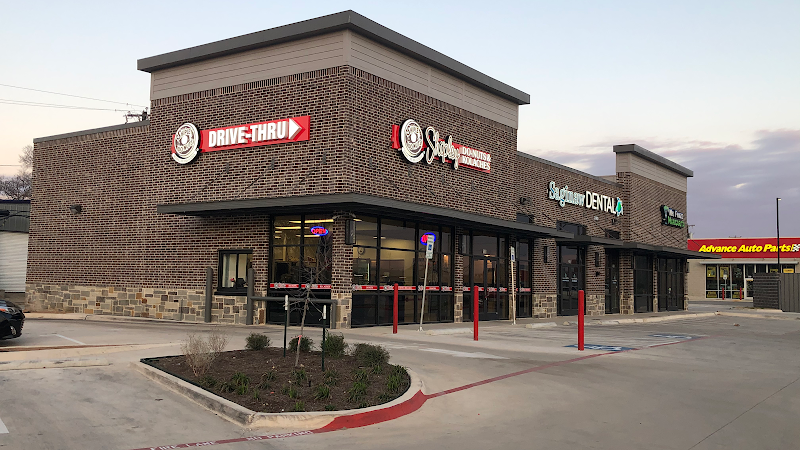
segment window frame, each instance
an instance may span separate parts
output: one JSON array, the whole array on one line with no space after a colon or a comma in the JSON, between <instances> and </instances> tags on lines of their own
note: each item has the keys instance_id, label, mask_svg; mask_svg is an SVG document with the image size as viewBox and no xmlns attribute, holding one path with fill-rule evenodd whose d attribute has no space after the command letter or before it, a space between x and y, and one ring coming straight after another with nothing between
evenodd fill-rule
<instances>
[{"instance_id":1,"label":"window frame","mask_svg":"<svg viewBox=\"0 0 800 450\"><path fill-rule=\"evenodd\" d=\"M254 254L253 249L218 249L218 270L216 295L236 295L247 294L247 273L245 273L240 277L238 272L239 262L239 255L250 255L250 267L252 267L252 255ZM229 287L222 287L223 275L223 263L226 255L237 255L236 267L237 273L236 279L241 278L245 279L245 284L243 288Z\"/></svg>"}]
</instances>

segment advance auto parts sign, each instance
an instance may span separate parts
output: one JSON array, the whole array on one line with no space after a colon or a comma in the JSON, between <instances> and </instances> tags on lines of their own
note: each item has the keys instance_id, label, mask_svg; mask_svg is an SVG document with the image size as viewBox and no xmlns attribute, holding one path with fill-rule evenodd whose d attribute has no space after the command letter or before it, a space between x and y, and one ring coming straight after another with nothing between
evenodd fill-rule
<instances>
[{"instance_id":1,"label":"advance auto parts sign","mask_svg":"<svg viewBox=\"0 0 800 450\"><path fill-rule=\"evenodd\" d=\"M172 146L172 159L181 164L186 164L195 160L199 153L285 143L309 140L310 116L296 117L199 131L193 124L187 123L180 126L173 137Z\"/></svg>"},{"instance_id":2,"label":"advance auto parts sign","mask_svg":"<svg viewBox=\"0 0 800 450\"><path fill-rule=\"evenodd\" d=\"M724 259L731 258L776 258L778 249L777 242L777 238L734 238L712 239L690 239L688 242L688 249L694 251L718 254ZM800 238L794 237L782 238L780 247L781 257L792 258L800 258Z\"/></svg>"},{"instance_id":3,"label":"advance auto parts sign","mask_svg":"<svg viewBox=\"0 0 800 450\"><path fill-rule=\"evenodd\" d=\"M491 154L462 145L453 142L452 136L441 139L438 131L430 126L424 129L414 120L408 119L400 126L392 124L391 148L399 150L410 163L418 163L424 159L429 164L438 159L443 163L452 163L454 169L464 166L487 173L491 171Z\"/></svg>"}]
</instances>

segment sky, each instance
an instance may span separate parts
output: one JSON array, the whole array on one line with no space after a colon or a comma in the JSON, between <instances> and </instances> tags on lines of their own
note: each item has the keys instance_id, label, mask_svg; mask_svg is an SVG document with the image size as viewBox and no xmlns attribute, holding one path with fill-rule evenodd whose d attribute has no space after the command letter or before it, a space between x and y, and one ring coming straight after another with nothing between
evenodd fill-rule
<instances>
[{"instance_id":1,"label":"sky","mask_svg":"<svg viewBox=\"0 0 800 450\"><path fill-rule=\"evenodd\" d=\"M135 70L138 59L350 9L531 95L531 104L520 107L518 149L596 175L614 174L613 144L636 143L695 171L690 179L687 218L695 237L774 236L776 225L775 197L781 197L781 235L800 236L800 25L800 1L528 1L492 3L473 1L380 2L364 1L252 1L24 2L0 0L0 43L0 176L16 173L19 153L33 138L123 123L126 110L138 111L149 104L149 74ZM102 102L13 88L9 85L117 102ZM19 105L19 101L109 110L73 109Z\"/></svg>"}]
</instances>

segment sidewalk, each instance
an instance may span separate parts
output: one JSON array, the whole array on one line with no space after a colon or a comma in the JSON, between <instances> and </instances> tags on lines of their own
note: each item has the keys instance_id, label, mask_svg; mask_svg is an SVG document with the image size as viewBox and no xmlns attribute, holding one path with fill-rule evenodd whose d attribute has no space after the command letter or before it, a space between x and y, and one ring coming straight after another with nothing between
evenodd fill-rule
<instances>
[{"instance_id":1,"label":"sidewalk","mask_svg":"<svg viewBox=\"0 0 800 450\"><path fill-rule=\"evenodd\" d=\"M666 312L638 313L632 315L610 314L599 316L585 316L585 326L617 325L661 322L719 316L759 318L791 320L800 320L800 313L783 312L779 310L736 308L712 312L673 311ZM245 328L264 325L225 324L196 322L187 322L162 319L120 316L69 313L26 313L26 320L63 320L114 321L141 323L167 323L171 324L237 327ZM479 321L480 330L501 327L523 327L532 328L566 326L577 326L577 316L558 316L549 319L519 318L515 326L508 320ZM473 322L461 323L425 323L423 327L427 334L434 335L458 334L472 332ZM380 334L381 330L391 332L391 325L374 327L356 328L352 330L373 330ZM409 331L417 331L419 327L417 323L400 325L398 330ZM289 328L300 328L293 326Z\"/></svg>"}]
</instances>

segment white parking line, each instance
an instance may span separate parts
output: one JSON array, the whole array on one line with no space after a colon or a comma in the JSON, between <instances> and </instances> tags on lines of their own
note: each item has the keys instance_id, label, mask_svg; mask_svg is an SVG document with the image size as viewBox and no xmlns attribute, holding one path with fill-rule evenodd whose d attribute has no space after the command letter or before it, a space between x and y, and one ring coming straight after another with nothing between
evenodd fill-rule
<instances>
[{"instance_id":1,"label":"white parking line","mask_svg":"<svg viewBox=\"0 0 800 450\"><path fill-rule=\"evenodd\" d=\"M0 434L5 434L9 433L9 432L7 428L1 419L0 420Z\"/></svg>"},{"instance_id":2,"label":"white parking line","mask_svg":"<svg viewBox=\"0 0 800 450\"><path fill-rule=\"evenodd\" d=\"M88 345L82 342L65 336L58 334L52 333L54 334L50 334L40 335L41 336L56 336L72 342L76 343L80 345Z\"/></svg>"}]
</instances>

